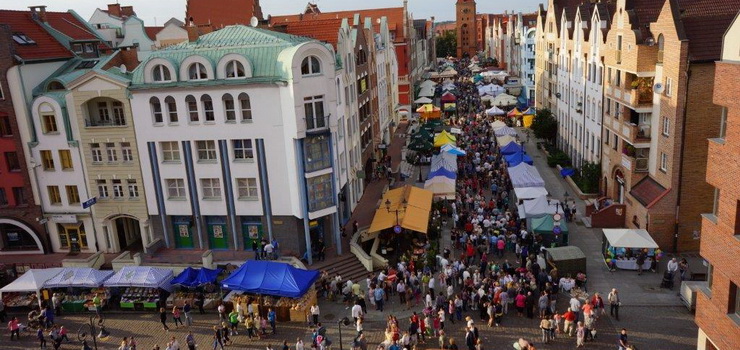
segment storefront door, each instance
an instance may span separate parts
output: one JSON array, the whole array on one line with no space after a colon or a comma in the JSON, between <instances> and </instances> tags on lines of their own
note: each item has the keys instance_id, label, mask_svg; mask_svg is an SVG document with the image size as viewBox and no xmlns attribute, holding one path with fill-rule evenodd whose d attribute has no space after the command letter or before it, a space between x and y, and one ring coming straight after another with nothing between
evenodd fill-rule
<instances>
[{"instance_id":1,"label":"storefront door","mask_svg":"<svg viewBox=\"0 0 740 350\"><path fill-rule=\"evenodd\" d=\"M228 249L228 240L227 229L224 217L207 217L207 230L209 238L209 244L211 249Z\"/></svg>"},{"instance_id":2,"label":"storefront door","mask_svg":"<svg viewBox=\"0 0 740 350\"><path fill-rule=\"evenodd\" d=\"M194 248L194 245L191 227L190 224L190 217L174 217L173 221L175 241L176 248Z\"/></svg>"},{"instance_id":3,"label":"storefront door","mask_svg":"<svg viewBox=\"0 0 740 350\"><path fill-rule=\"evenodd\" d=\"M244 245L244 250L248 250L251 251L253 246L253 242L255 242L259 245L263 236L263 228L261 222L242 222L242 229Z\"/></svg>"}]
</instances>

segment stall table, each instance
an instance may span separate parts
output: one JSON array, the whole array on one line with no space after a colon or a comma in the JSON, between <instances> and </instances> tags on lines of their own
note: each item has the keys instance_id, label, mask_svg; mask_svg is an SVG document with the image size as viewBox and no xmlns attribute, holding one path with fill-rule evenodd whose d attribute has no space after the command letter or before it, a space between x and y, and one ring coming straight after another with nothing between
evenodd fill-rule
<instances>
[{"instance_id":1,"label":"stall table","mask_svg":"<svg viewBox=\"0 0 740 350\"><path fill-rule=\"evenodd\" d=\"M617 268L625 270L638 270L638 265L635 258L628 259L612 259L612 260ZM642 266L643 270L649 270L653 260L649 258L645 260Z\"/></svg>"}]
</instances>

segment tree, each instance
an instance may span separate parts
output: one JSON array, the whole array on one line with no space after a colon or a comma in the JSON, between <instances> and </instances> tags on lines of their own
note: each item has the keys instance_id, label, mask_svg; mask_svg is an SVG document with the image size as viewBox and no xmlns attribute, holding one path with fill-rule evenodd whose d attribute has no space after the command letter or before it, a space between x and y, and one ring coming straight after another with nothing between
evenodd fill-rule
<instances>
[{"instance_id":1,"label":"tree","mask_svg":"<svg viewBox=\"0 0 740 350\"><path fill-rule=\"evenodd\" d=\"M542 139L550 143L554 142L557 135L557 131L558 123L549 109L544 108L537 111L531 127L534 133L535 137Z\"/></svg>"},{"instance_id":2,"label":"tree","mask_svg":"<svg viewBox=\"0 0 740 350\"><path fill-rule=\"evenodd\" d=\"M457 44L456 35L454 31L446 31L441 35L436 38L436 53L437 57L456 56Z\"/></svg>"}]
</instances>

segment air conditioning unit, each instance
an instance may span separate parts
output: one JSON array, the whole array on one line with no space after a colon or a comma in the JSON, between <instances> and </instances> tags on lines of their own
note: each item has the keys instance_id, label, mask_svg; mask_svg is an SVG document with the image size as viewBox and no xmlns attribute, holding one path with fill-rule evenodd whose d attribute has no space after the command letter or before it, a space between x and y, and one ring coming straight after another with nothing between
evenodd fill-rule
<instances>
[{"instance_id":1,"label":"air conditioning unit","mask_svg":"<svg viewBox=\"0 0 740 350\"><path fill-rule=\"evenodd\" d=\"M664 89L664 85L661 83L656 83L653 88L655 93L659 93L658 94L662 93Z\"/></svg>"}]
</instances>

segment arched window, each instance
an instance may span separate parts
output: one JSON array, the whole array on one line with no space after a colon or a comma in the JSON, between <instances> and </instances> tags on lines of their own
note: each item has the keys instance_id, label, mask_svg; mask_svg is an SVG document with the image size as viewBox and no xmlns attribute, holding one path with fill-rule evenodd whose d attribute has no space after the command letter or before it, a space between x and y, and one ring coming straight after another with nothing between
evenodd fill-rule
<instances>
[{"instance_id":1,"label":"arched window","mask_svg":"<svg viewBox=\"0 0 740 350\"><path fill-rule=\"evenodd\" d=\"M318 58L314 56L309 56L303 59L301 67L301 72L303 76L308 75L321 74L321 67L320 62Z\"/></svg>"},{"instance_id":2,"label":"arched window","mask_svg":"<svg viewBox=\"0 0 740 350\"><path fill-rule=\"evenodd\" d=\"M660 34L657 41L658 51L657 62L661 63L662 61L663 63L664 49L664 38L662 34Z\"/></svg>"},{"instance_id":3,"label":"arched window","mask_svg":"<svg viewBox=\"0 0 740 350\"><path fill-rule=\"evenodd\" d=\"M246 77L244 66L242 63L236 60L232 60L227 63L226 68L226 78L242 78Z\"/></svg>"},{"instance_id":4,"label":"arched window","mask_svg":"<svg viewBox=\"0 0 740 350\"><path fill-rule=\"evenodd\" d=\"M202 63L196 62L189 66L188 73L189 71L189 79L192 80L204 80L208 78L207 73L205 66Z\"/></svg>"},{"instance_id":5,"label":"arched window","mask_svg":"<svg viewBox=\"0 0 740 350\"><path fill-rule=\"evenodd\" d=\"M245 93L241 93L239 96L239 101L242 119L242 122L248 121L252 121L252 116L251 103L249 95Z\"/></svg>"},{"instance_id":6,"label":"arched window","mask_svg":"<svg viewBox=\"0 0 740 350\"><path fill-rule=\"evenodd\" d=\"M234 100L232 95L230 94L224 94L222 98L223 105L225 113L225 120L228 122L234 122L236 119L236 114Z\"/></svg>"},{"instance_id":7,"label":"arched window","mask_svg":"<svg viewBox=\"0 0 740 350\"><path fill-rule=\"evenodd\" d=\"M163 117L162 106L158 97L151 97L150 100L151 113L152 113L154 123L159 124L163 123Z\"/></svg>"},{"instance_id":8,"label":"arched window","mask_svg":"<svg viewBox=\"0 0 740 350\"><path fill-rule=\"evenodd\" d=\"M210 121L215 121L215 118L213 104L211 97L206 94L201 96L201 101L203 105L205 118L205 121L209 122Z\"/></svg>"},{"instance_id":9,"label":"arched window","mask_svg":"<svg viewBox=\"0 0 740 350\"><path fill-rule=\"evenodd\" d=\"M171 73L169 69L165 66L161 64L160 64L153 66L152 73L152 77L153 81L158 82L168 82L172 80L171 77Z\"/></svg>"},{"instance_id":10,"label":"arched window","mask_svg":"<svg viewBox=\"0 0 740 350\"><path fill-rule=\"evenodd\" d=\"M52 81L54 82L49 83L48 88L49 91L61 90L65 90L65 88L63 84L57 81Z\"/></svg>"},{"instance_id":11,"label":"arched window","mask_svg":"<svg viewBox=\"0 0 740 350\"><path fill-rule=\"evenodd\" d=\"M198 106L197 101L194 96L190 95L188 95L185 100L186 102L187 107L190 120L190 122L198 122L199 120Z\"/></svg>"},{"instance_id":12,"label":"arched window","mask_svg":"<svg viewBox=\"0 0 740 350\"><path fill-rule=\"evenodd\" d=\"M167 96L165 99L165 103L167 107L167 111L169 118L169 122L172 123L177 123L179 119L178 116L177 111L177 107L175 99L171 96Z\"/></svg>"}]
</instances>

